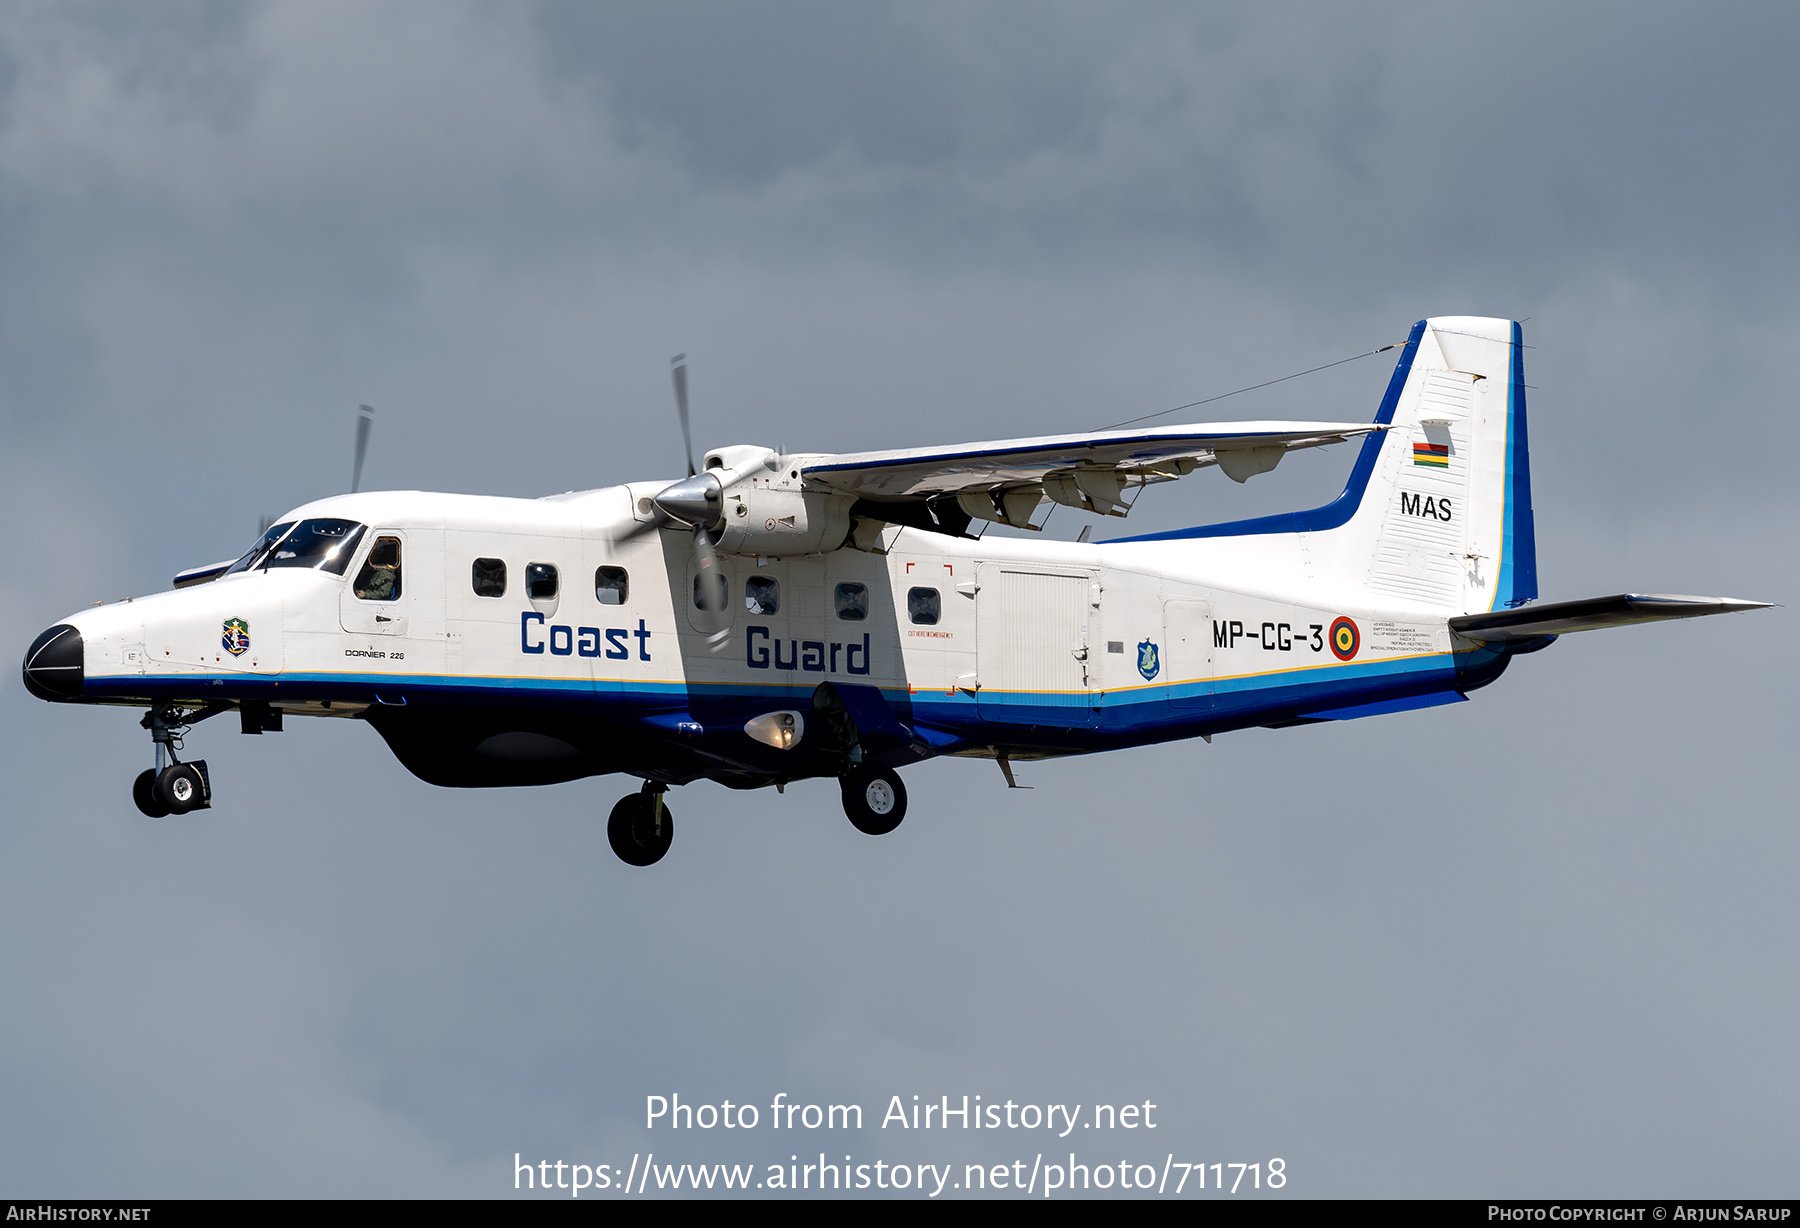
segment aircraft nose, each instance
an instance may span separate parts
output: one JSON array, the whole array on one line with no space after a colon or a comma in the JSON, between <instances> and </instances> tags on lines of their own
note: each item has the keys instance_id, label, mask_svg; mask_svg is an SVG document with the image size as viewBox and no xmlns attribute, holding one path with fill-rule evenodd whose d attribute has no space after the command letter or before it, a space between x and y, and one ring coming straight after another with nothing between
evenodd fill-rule
<instances>
[{"instance_id":1,"label":"aircraft nose","mask_svg":"<svg viewBox=\"0 0 1800 1228\"><path fill-rule=\"evenodd\" d=\"M63 701L80 695L84 681L84 644L82 636L76 628L67 624L59 624L43 632L28 649L23 662L23 679L28 690L38 698L51 701Z\"/></svg>"}]
</instances>

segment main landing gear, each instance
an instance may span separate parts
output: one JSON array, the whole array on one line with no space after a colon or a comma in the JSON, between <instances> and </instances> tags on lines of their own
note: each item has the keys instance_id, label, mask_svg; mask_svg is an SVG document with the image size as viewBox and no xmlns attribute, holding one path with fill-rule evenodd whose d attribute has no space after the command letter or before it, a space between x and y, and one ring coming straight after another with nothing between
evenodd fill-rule
<instances>
[{"instance_id":1,"label":"main landing gear","mask_svg":"<svg viewBox=\"0 0 1800 1228\"><path fill-rule=\"evenodd\" d=\"M629 865L643 867L656 863L669 851L673 836L672 816L665 802L664 787L647 782L641 792L621 799L612 810L607 827L608 838L614 852Z\"/></svg>"},{"instance_id":2,"label":"main landing gear","mask_svg":"<svg viewBox=\"0 0 1800 1228\"><path fill-rule=\"evenodd\" d=\"M852 825L865 834L878 836L888 834L898 827L906 814L907 798L905 788L897 774L885 767L865 764L852 769L841 780L843 808Z\"/></svg>"},{"instance_id":3,"label":"main landing gear","mask_svg":"<svg viewBox=\"0 0 1800 1228\"><path fill-rule=\"evenodd\" d=\"M661 860L672 846L673 819L665 800L665 786L647 781L639 793L625 796L613 807L607 826L608 841L616 855L630 866L647 867ZM899 826L907 810L907 794L898 774L885 767L865 763L853 767L841 779L842 801L846 815L859 831L874 836L889 834Z\"/></svg>"},{"instance_id":4,"label":"main landing gear","mask_svg":"<svg viewBox=\"0 0 1800 1228\"><path fill-rule=\"evenodd\" d=\"M211 795L209 776L203 759L181 763L175 754L188 724L174 707L155 707L145 716L142 723L151 733L155 749L155 766L140 773L132 787L133 800L141 812L150 818L161 818L210 807Z\"/></svg>"}]
</instances>

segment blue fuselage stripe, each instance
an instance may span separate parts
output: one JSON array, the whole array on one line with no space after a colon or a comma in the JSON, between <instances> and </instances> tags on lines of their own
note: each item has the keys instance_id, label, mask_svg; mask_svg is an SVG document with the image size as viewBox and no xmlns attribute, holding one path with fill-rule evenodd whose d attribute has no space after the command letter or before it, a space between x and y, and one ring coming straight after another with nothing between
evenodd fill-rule
<instances>
[{"instance_id":1,"label":"blue fuselage stripe","mask_svg":"<svg viewBox=\"0 0 1800 1228\"><path fill-rule=\"evenodd\" d=\"M1101 749L1187 736L1213 728L1244 727L1290 716L1302 709L1349 706L1458 686L1464 674L1494 660L1497 654L1484 649L1464 654L1447 653L1143 687L1103 694L980 691L979 699L962 692L911 692L901 687L881 688L897 711L910 712L913 723L933 725L940 736L926 739L938 748L1006 742L1083 749ZM742 719L773 707L809 708L812 685L654 682L507 677L503 678L298 672L278 674L88 677L82 698L96 701L172 699L232 702L259 700L297 705L325 700L362 704L547 708L629 723L662 713L712 709L724 719Z\"/></svg>"}]
</instances>

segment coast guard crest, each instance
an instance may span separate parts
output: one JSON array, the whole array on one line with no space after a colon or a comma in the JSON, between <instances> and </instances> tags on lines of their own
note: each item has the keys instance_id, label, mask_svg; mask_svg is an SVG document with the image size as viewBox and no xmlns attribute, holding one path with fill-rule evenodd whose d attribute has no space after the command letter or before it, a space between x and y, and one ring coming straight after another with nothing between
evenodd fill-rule
<instances>
[{"instance_id":1,"label":"coast guard crest","mask_svg":"<svg viewBox=\"0 0 1800 1228\"><path fill-rule=\"evenodd\" d=\"M222 629L222 646L234 656L242 655L250 645L248 624L242 618L231 618L224 621Z\"/></svg>"},{"instance_id":2,"label":"coast guard crest","mask_svg":"<svg viewBox=\"0 0 1800 1228\"><path fill-rule=\"evenodd\" d=\"M1159 671L1160 666L1159 655L1157 645L1145 639L1138 646L1138 657L1137 666L1140 673L1147 681L1153 679Z\"/></svg>"}]
</instances>

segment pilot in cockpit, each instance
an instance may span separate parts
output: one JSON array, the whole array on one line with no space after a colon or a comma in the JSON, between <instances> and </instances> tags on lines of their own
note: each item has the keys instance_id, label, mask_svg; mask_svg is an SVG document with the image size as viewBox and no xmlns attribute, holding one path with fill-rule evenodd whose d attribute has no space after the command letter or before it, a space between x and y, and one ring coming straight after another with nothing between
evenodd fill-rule
<instances>
[{"instance_id":1,"label":"pilot in cockpit","mask_svg":"<svg viewBox=\"0 0 1800 1228\"><path fill-rule=\"evenodd\" d=\"M375 542L363 567L356 578L354 593L358 599L377 601L390 601L398 599L401 591L400 562L400 543L397 538L381 537Z\"/></svg>"}]
</instances>

